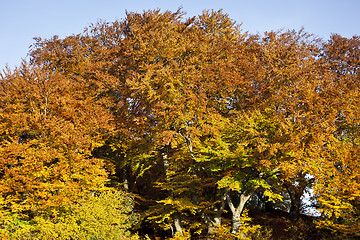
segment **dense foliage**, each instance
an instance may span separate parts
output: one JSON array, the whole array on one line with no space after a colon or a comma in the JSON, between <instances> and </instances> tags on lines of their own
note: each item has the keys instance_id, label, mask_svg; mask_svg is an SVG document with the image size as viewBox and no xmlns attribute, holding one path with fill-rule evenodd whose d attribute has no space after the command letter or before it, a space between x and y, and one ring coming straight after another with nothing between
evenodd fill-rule
<instances>
[{"instance_id":1,"label":"dense foliage","mask_svg":"<svg viewBox=\"0 0 360 240\"><path fill-rule=\"evenodd\" d=\"M258 36L245 32L222 11L205 11L200 15L188 19L180 9L176 12L155 10L127 14L124 20L112 22L100 22L89 27L82 33L61 39L56 36L50 39L37 38L29 53L30 61L13 70L5 69L0 77L0 232L3 239L136 239L140 238L209 239L326 239L354 239L359 237L360 219L360 37L345 38L335 34L326 42L302 31L271 31ZM311 199L304 201L305 193L310 193ZM282 226L273 225L282 220Z\"/></svg>"}]
</instances>

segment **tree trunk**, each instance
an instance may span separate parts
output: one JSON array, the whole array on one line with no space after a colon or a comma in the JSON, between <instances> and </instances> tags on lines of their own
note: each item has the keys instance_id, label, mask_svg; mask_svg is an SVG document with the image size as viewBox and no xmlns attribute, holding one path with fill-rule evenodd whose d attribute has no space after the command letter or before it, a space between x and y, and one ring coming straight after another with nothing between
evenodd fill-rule
<instances>
[{"instance_id":1,"label":"tree trunk","mask_svg":"<svg viewBox=\"0 0 360 240\"><path fill-rule=\"evenodd\" d=\"M291 199L290 214L291 218L296 219L300 216L301 204L301 198L302 194L298 194L295 192L294 194L293 192Z\"/></svg>"},{"instance_id":2,"label":"tree trunk","mask_svg":"<svg viewBox=\"0 0 360 240\"><path fill-rule=\"evenodd\" d=\"M168 176L168 169L170 165L170 163L168 157L168 151L170 146L168 145L166 145L162 154L163 163L165 175L165 180L166 182L170 182L170 180ZM181 233L179 234L183 234L182 227L181 228L181 223L179 215L179 213L177 212L172 215L174 216L172 216L175 228L175 231Z\"/></svg>"},{"instance_id":3,"label":"tree trunk","mask_svg":"<svg viewBox=\"0 0 360 240\"><path fill-rule=\"evenodd\" d=\"M232 224L231 233L236 234L240 232L240 228L242 224L241 219L241 213L239 212L235 212L237 213L233 214L232 220Z\"/></svg>"},{"instance_id":4,"label":"tree trunk","mask_svg":"<svg viewBox=\"0 0 360 240\"><path fill-rule=\"evenodd\" d=\"M182 228L181 226L181 222L179 216L179 214L178 213L174 213L173 216L174 224L176 232L181 233L179 234L183 234Z\"/></svg>"},{"instance_id":5,"label":"tree trunk","mask_svg":"<svg viewBox=\"0 0 360 240\"><path fill-rule=\"evenodd\" d=\"M226 198L230 209L232 213L232 226L231 233L236 234L240 232L240 228L242 224L241 219L241 214L247 201L250 199L251 195L251 194L248 195L244 193L240 194L239 200L239 204L235 209L235 207L232 201L228 192L226 194Z\"/></svg>"},{"instance_id":6,"label":"tree trunk","mask_svg":"<svg viewBox=\"0 0 360 240\"><path fill-rule=\"evenodd\" d=\"M290 217L294 219L296 219L300 216L301 204L301 198L303 194L303 192L305 188L304 186L294 186L290 183L284 183L285 187L290 197L291 202L290 209Z\"/></svg>"},{"instance_id":7,"label":"tree trunk","mask_svg":"<svg viewBox=\"0 0 360 240\"><path fill-rule=\"evenodd\" d=\"M218 228L221 224L221 216L215 216L214 219L212 226L212 227L213 228L208 230L212 230L208 232L211 233L215 231L217 227Z\"/></svg>"},{"instance_id":8,"label":"tree trunk","mask_svg":"<svg viewBox=\"0 0 360 240\"><path fill-rule=\"evenodd\" d=\"M241 214L247 201L249 200L250 196L250 195L241 194L240 197L240 202L238 206L233 213L232 222L232 228L231 233L236 234L240 232L240 228L242 224L241 219Z\"/></svg>"},{"instance_id":9,"label":"tree trunk","mask_svg":"<svg viewBox=\"0 0 360 240\"><path fill-rule=\"evenodd\" d=\"M127 170L125 166L123 169L123 173L124 177L123 175L124 188L125 192L129 193L129 185L128 181Z\"/></svg>"},{"instance_id":10,"label":"tree trunk","mask_svg":"<svg viewBox=\"0 0 360 240\"><path fill-rule=\"evenodd\" d=\"M213 230L209 229L209 233L212 233L215 229L221 225L221 218L225 207L226 201L226 192L222 192L221 202L220 207L216 213L214 217L213 226L212 225L212 229Z\"/></svg>"},{"instance_id":11,"label":"tree trunk","mask_svg":"<svg viewBox=\"0 0 360 240\"><path fill-rule=\"evenodd\" d=\"M208 229L208 234L211 234L215 232L216 228L218 228L221 224L222 213L223 213L226 203L226 197L225 192L222 192L220 207L212 210L215 212L215 216L209 216L205 211L201 210L198 211L205 223Z\"/></svg>"},{"instance_id":12,"label":"tree trunk","mask_svg":"<svg viewBox=\"0 0 360 240\"><path fill-rule=\"evenodd\" d=\"M205 218L203 215L203 217L208 228L208 234L210 234L214 233L217 228L221 225L221 214L219 214L217 213L213 219L209 219L211 218L207 216Z\"/></svg>"}]
</instances>

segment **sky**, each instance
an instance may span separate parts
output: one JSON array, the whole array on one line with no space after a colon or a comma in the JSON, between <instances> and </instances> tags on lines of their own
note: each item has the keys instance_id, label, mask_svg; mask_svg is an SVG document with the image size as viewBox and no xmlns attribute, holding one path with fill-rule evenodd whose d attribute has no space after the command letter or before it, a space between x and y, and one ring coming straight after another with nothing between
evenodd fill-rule
<instances>
[{"instance_id":1,"label":"sky","mask_svg":"<svg viewBox=\"0 0 360 240\"><path fill-rule=\"evenodd\" d=\"M187 17L198 15L205 9L212 9L217 10L221 9L238 23L242 23L242 29L254 34L274 30L300 29L304 27L305 31L321 38L327 41L333 32L346 37L351 37L355 35L360 35L360 0L215 0L103 0L0 0L0 71L7 66L11 69L20 65L22 59L28 59L27 55L30 45L34 43L33 37L49 38L56 35L62 38L74 34L81 33L87 26L100 20L111 21L120 20L124 18L126 10L130 12L139 12L150 9L157 9L175 11L180 7L187 13Z\"/></svg>"}]
</instances>

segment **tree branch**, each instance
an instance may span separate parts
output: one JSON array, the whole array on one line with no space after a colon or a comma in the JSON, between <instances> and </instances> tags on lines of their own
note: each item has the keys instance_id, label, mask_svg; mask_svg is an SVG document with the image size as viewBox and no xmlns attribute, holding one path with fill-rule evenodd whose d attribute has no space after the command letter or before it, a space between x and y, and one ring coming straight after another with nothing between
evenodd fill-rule
<instances>
[{"instance_id":1,"label":"tree branch","mask_svg":"<svg viewBox=\"0 0 360 240\"><path fill-rule=\"evenodd\" d=\"M237 208L235 208L233 203L230 197L229 192L230 191L226 190L225 195L228 205L233 215L234 213L235 215L236 209Z\"/></svg>"}]
</instances>

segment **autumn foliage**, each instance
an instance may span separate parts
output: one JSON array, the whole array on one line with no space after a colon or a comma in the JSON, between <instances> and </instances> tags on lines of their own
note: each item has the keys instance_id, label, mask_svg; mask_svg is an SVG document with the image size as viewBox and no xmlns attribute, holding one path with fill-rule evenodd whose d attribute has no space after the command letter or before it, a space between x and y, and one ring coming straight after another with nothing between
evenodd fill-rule
<instances>
[{"instance_id":1,"label":"autumn foliage","mask_svg":"<svg viewBox=\"0 0 360 240\"><path fill-rule=\"evenodd\" d=\"M56 36L49 39L36 38L29 54L31 59L13 70L5 69L0 78L0 232L3 239L136 239L141 238L210 239L278 239L280 234L285 239L355 239L359 237L360 219L360 107L360 37L345 38L335 34L327 41L318 39L302 30L273 31L255 35L244 31L222 11L207 11L188 19L180 9L176 12L154 10L127 14L122 21L94 23L82 33L61 39ZM284 225L281 230L273 224L281 214ZM310 193L311 199L304 200L305 193Z\"/></svg>"}]
</instances>

